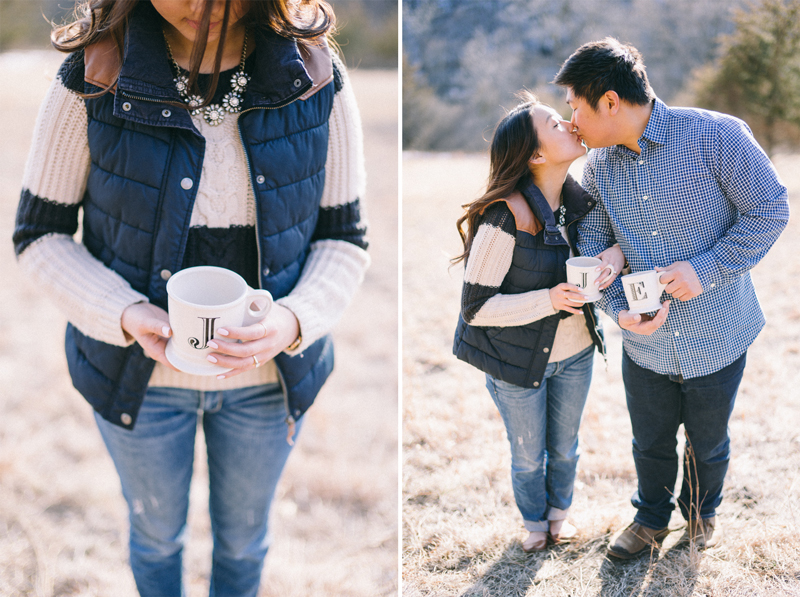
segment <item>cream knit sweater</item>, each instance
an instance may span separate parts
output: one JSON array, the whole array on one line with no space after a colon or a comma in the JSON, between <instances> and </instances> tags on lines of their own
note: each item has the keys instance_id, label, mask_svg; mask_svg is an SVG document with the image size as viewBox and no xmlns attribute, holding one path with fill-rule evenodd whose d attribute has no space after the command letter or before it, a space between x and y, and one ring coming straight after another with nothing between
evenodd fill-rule
<instances>
[{"instance_id":1,"label":"cream knit sweater","mask_svg":"<svg viewBox=\"0 0 800 597\"><path fill-rule=\"evenodd\" d=\"M126 280L91 255L84 245L70 235L52 233L37 239L19 255L19 264L33 284L51 296L65 317L83 333L95 339L118 346L130 344L120 326L121 314L129 305L148 300L145 296L133 290ZM84 193L91 159L87 135L87 116L84 100L67 89L57 77L52 83L41 106L23 178L23 186L36 196L64 205L78 205ZM341 316L363 278L370 261L366 251L351 243L338 240L325 240L314 243L298 283L290 294L276 302L291 310L299 320L303 342L292 354L296 354L330 331ZM219 228L255 225L255 200L237 127L238 114L229 114L221 125L212 128L199 116L193 117L195 125L208 142L190 225ZM337 64L343 78L343 86L335 95L330 121L325 185L321 202L321 207L333 207L360 200L362 219L365 177L361 123L354 95L344 68ZM158 363L150 380L150 386L166 386L209 391L245 387L278 381L273 361L225 380L178 373Z\"/></svg>"}]
</instances>

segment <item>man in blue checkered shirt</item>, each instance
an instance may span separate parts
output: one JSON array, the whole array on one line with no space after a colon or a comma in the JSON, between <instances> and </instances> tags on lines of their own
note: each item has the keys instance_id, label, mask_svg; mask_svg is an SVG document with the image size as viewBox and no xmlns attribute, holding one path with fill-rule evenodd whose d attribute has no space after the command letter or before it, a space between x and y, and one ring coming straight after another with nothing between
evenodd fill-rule
<instances>
[{"instance_id":1,"label":"man in blue checkered shirt","mask_svg":"<svg viewBox=\"0 0 800 597\"><path fill-rule=\"evenodd\" d=\"M597 304L623 328L623 376L633 433L633 452L639 486L631 501L638 511L632 523L611 537L608 554L626 560L657 547L666 535L675 500L672 492L678 472L677 431L684 424L687 460L678 504L687 523L687 535L700 548L715 546L721 536L714 512L722 500L722 487L729 460L728 422L745 365L746 351L766 323L748 271L762 259L787 224L789 216L787 193L773 166L743 121L728 115L691 108L670 108L657 98L649 84L640 53L610 37L580 47L563 65L554 82L566 88L574 127L590 149L581 184L600 204L579 223L579 252L594 256L618 241L633 273L656 269L670 297L655 315L630 314L620 278L615 281Z\"/></svg>"}]
</instances>

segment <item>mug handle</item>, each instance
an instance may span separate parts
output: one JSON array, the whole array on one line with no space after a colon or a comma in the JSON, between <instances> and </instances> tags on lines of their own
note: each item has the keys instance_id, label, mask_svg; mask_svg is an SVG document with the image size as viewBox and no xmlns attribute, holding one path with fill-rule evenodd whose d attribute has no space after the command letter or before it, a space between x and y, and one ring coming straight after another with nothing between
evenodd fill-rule
<instances>
[{"instance_id":1,"label":"mug handle","mask_svg":"<svg viewBox=\"0 0 800 597\"><path fill-rule=\"evenodd\" d=\"M266 317L272 307L273 301L272 295L269 291L262 289L255 289L249 288L246 297L246 309L245 320L242 325L246 326L251 325L260 321ZM266 304L262 309L253 310L251 306L255 300L260 298L266 300Z\"/></svg>"},{"instance_id":2,"label":"mug handle","mask_svg":"<svg viewBox=\"0 0 800 597\"><path fill-rule=\"evenodd\" d=\"M659 287L659 298L663 293L668 283L665 283L667 284L661 282L661 274L664 272L658 272L657 278L657 282Z\"/></svg>"}]
</instances>

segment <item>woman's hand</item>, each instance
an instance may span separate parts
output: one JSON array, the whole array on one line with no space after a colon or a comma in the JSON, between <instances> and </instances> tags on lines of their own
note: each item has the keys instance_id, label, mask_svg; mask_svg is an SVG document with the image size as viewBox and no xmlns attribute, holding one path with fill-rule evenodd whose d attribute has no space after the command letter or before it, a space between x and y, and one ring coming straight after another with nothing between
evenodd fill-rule
<instances>
[{"instance_id":1,"label":"woman's hand","mask_svg":"<svg viewBox=\"0 0 800 597\"><path fill-rule=\"evenodd\" d=\"M551 302L554 309L566 311L575 314L582 314L580 308L586 301L584 295L580 293L579 287L575 285L567 283L561 283L549 290Z\"/></svg>"},{"instance_id":2,"label":"woman's hand","mask_svg":"<svg viewBox=\"0 0 800 597\"><path fill-rule=\"evenodd\" d=\"M176 371L178 370L166 359L165 350L168 338L172 335L167 312L157 306L147 302L140 302L128 306L123 312L121 318L121 325L124 332L138 342L148 357L161 363Z\"/></svg>"},{"instance_id":3,"label":"woman's hand","mask_svg":"<svg viewBox=\"0 0 800 597\"><path fill-rule=\"evenodd\" d=\"M596 269L599 271L608 270L609 273L603 278L599 279L599 289L603 290L612 284L616 277L623 269L625 265L625 258L618 243L600 253L596 257L602 261L601 265Z\"/></svg>"},{"instance_id":4,"label":"woman's hand","mask_svg":"<svg viewBox=\"0 0 800 597\"><path fill-rule=\"evenodd\" d=\"M206 357L210 362L233 370L219 375L219 379L229 378L256 367L255 355L259 365L270 360L295 341L300 331L299 323L293 312L278 304L273 304L266 318L255 324L243 327L229 327L217 329L214 340L208 342L208 346L217 351Z\"/></svg>"}]
</instances>

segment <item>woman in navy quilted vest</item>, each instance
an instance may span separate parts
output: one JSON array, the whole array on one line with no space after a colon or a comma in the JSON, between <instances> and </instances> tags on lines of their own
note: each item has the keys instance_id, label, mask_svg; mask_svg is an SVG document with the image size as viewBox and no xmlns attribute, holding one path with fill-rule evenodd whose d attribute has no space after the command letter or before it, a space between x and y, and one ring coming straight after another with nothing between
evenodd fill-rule
<instances>
[{"instance_id":1,"label":"woman in navy quilted vest","mask_svg":"<svg viewBox=\"0 0 800 597\"><path fill-rule=\"evenodd\" d=\"M65 347L73 383L94 409L100 431L118 471L130 514L130 561L137 586L142 596L183 595L181 569L196 428L201 423L208 449L211 518L214 543L210 592L217 596L256 596L269 541L268 516L275 488L304 414L333 368L333 351L328 333L352 297L368 265L364 219L359 203L365 191L360 120L345 69L325 41L335 20L330 6L322 0L85 0L74 21L53 31L53 46L69 54L42 104L26 169L14 238L20 268L53 298L69 320ZM197 265L220 266L239 273L251 287L267 289L276 300L265 319L253 325L216 330L229 342L213 341L208 366L219 366L219 375L201 376L177 371L164 354L170 334L165 283L175 272Z\"/></svg>"},{"instance_id":2,"label":"woman in navy quilted vest","mask_svg":"<svg viewBox=\"0 0 800 597\"><path fill-rule=\"evenodd\" d=\"M595 202L568 174L569 165L587 152L571 126L553 109L538 102L532 94L524 93L521 102L496 127L490 151L491 170L485 194L465 207L466 212L456 223L464 245L464 253L453 261L466 261L459 321L454 344L455 355L486 373L486 386L505 424L512 455L512 488L528 534L522 545L524 552L536 551L573 536L577 529L566 520L572 500L578 453L578 429L591 380L594 348L605 354L598 317L577 286L566 283L566 260L576 254L577 233L575 223L595 207ZM625 263L618 245L600 254L601 289L608 287Z\"/></svg>"}]
</instances>

